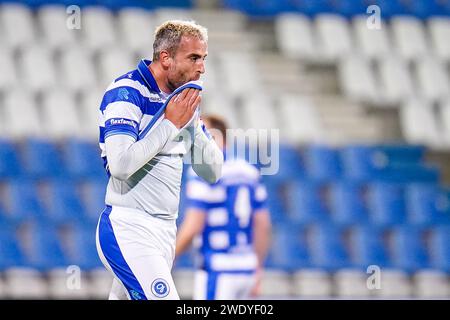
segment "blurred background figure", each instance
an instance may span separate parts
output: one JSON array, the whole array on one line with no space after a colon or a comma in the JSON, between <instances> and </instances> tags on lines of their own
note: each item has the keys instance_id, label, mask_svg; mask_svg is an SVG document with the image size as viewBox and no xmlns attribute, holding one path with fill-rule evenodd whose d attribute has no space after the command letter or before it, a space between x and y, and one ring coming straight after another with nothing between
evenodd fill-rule
<instances>
[{"instance_id":1,"label":"blurred background figure","mask_svg":"<svg viewBox=\"0 0 450 320\"><path fill-rule=\"evenodd\" d=\"M185 218L177 234L176 257L188 248L193 240L197 243L199 254L198 263L193 290L193 298L197 300L226 300L247 299L258 294L265 259L270 241L271 226L269 213L266 208L267 191L261 183L261 176L256 167L242 159L237 159L225 153L225 161L222 170L222 177L217 183L211 184L200 178L190 169L186 190L186 209ZM226 148L226 135L227 125L221 118L213 116L201 116L204 124L218 145L225 152Z\"/></svg>"},{"instance_id":2,"label":"blurred background figure","mask_svg":"<svg viewBox=\"0 0 450 320\"><path fill-rule=\"evenodd\" d=\"M450 0L444 0L257 0L135 0L65 1L25 0L0 3L0 298L100 299L108 295L112 280L103 269L95 249L94 232L104 201L106 175L99 159L97 122L100 99L109 82L134 67L140 58L150 58L152 40L148 32L166 20L178 18L195 20L209 29L209 43L202 106L203 112L221 115L231 128L278 129L281 137L279 172L275 175L261 176L268 192L267 205L273 225L272 239L261 282L261 298L450 298L449 280L450 264L450 41ZM194 293L192 251L179 256L173 275L180 297L190 300ZM186 201L180 207L180 225L183 220Z\"/></svg>"}]
</instances>

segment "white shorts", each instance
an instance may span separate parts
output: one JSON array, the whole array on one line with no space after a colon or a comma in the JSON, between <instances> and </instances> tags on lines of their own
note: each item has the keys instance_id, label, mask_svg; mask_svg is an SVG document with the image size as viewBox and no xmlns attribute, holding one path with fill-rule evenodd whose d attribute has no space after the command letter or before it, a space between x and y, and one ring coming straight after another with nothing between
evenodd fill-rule
<instances>
[{"instance_id":1,"label":"white shorts","mask_svg":"<svg viewBox=\"0 0 450 320\"><path fill-rule=\"evenodd\" d=\"M179 299L171 274L171 270L175 254L176 220L165 220L153 217L140 210L114 206L108 206L101 214L97 228L96 241L98 254L105 267L113 274L114 279L109 298L114 299L150 300L165 299Z\"/></svg>"},{"instance_id":2,"label":"white shorts","mask_svg":"<svg viewBox=\"0 0 450 320\"><path fill-rule=\"evenodd\" d=\"M195 274L194 290L193 299L196 300L234 300L249 299L252 287L255 285L256 279L254 272L244 272L240 273L224 272L209 272L202 270L198 270Z\"/></svg>"}]
</instances>

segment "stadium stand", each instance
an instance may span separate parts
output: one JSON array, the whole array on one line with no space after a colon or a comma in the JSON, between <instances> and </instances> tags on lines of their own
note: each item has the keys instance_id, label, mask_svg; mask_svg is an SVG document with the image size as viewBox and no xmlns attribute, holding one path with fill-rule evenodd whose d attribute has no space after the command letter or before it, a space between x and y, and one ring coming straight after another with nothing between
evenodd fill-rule
<instances>
[{"instance_id":1,"label":"stadium stand","mask_svg":"<svg viewBox=\"0 0 450 320\"><path fill-rule=\"evenodd\" d=\"M81 7L82 21L81 30L67 28L67 1L26 0L0 2L0 299L30 298L49 299L106 299L111 282L96 253L95 229L103 204L107 180L97 146L98 106L104 90L112 79L134 68L138 60L151 55L153 27L169 18L192 18L209 28L209 52L202 110L225 116L232 128L279 129L281 138L279 172L275 175L263 177L269 193L268 205L275 228L262 285L262 297L267 298L450 298L450 185L448 160L450 153L450 0L424 0L334 0L215 0L216 7L204 9L201 1L179 0L150 1L92 0L76 1ZM175 262L174 276L181 298L192 298L193 258L190 252ZM372 3L380 7L381 29L369 29L367 20L373 13L366 10ZM368 287L369 266L378 266L382 273L381 288ZM68 276L79 276L68 286ZM180 214L182 220L184 207L182 200Z\"/></svg>"}]
</instances>

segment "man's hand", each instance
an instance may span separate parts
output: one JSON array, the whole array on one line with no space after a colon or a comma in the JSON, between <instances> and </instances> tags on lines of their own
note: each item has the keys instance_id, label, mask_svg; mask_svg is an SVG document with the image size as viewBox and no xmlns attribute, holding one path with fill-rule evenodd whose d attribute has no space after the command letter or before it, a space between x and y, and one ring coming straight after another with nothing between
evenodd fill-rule
<instances>
[{"instance_id":1,"label":"man's hand","mask_svg":"<svg viewBox=\"0 0 450 320\"><path fill-rule=\"evenodd\" d=\"M199 105L201 101L200 90L190 88L184 90L180 93L173 97L167 106L165 113L165 117L169 120L179 129L186 125L192 117L194 113Z\"/></svg>"}]
</instances>

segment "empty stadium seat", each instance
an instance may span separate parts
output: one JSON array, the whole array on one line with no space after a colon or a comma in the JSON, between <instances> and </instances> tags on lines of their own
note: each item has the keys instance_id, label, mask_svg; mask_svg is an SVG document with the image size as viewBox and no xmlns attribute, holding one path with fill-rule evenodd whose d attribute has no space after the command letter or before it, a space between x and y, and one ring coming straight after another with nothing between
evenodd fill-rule
<instances>
[{"instance_id":1,"label":"empty stadium seat","mask_svg":"<svg viewBox=\"0 0 450 320\"><path fill-rule=\"evenodd\" d=\"M0 138L0 178L7 178L16 177L20 173L21 169L19 163L17 150L16 145L9 140L5 140Z\"/></svg>"},{"instance_id":2,"label":"empty stadium seat","mask_svg":"<svg viewBox=\"0 0 450 320\"><path fill-rule=\"evenodd\" d=\"M86 47L80 45L75 46L70 46L61 51L60 63L61 73L63 75L61 78L64 87L74 92L78 92L82 91L86 92L91 91L96 88L98 79L95 70L92 57Z\"/></svg>"},{"instance_id":3,"label":"empty stadium seat","mask_svg":"<svg viewBox=\"0 0 450 320\"><path fill-rule=\"evenodd\" d=\"M50 299L60 299L67 300L82 299L86 300L90 298L90 291L91 289L89 281L87 277L87 273L80 269L77 265L72 265L66 268L62 268L49 271L47 275L48 293ZM106 299L106 294L103 299Z\"/></svg>"},{"instance_id":4,"label":"empty stadium seat","mask_svg":"<svg viewBox=\"0 0 450 320\"><path fill-rule=\"evenodd\" d=\"M85 216L78 192L74 184L65 180L52 180L47 186L45 194L46 203L45 218L48 222L57 225L70 225L83 220Z\"/></svg>"},{"instance_id":5,"label":"empty stadium seat","mask_svg":"<svg viewBox=\"0 0 450 320\"><path fill-rule=\"evenodd\" d=\"M262 275L261 284L261 291L260 296L267 298L286 297L291 294L290 275L289 273L281 270L271 269L266 269Z\"/></svg>"},{"instance_id":6,"label":"empty stadium seat","mask_svg":"<svg viewBox=\"0 0 450 320\"><path fill-rule=\"evenodd\" d=\"M13 52L14 51L7 48L0 47L0 69L3 71L0 74L0 92L4 91L8 91L9 89L13 88L15 84L19 82L19 77L15 63Z\"/></svg>"},{"instance_id":7,"label":"empty stadium seat","mask_svg":"<svg viewBox=\"0 0 450 320\"><path fill-rule=\"evenodd\" d=\"M309 258L304 237L304 233L302 229L293 227L288 224L284 224L276 227L273 233L271 248L267 259L266 266L267 268L280 269L290 272L307 267L309 264Z\"/></svg>"},{"instance_id":8,"label":"empty stadium seat","mask_svg":"<svg viewBox=\"0 0 450 320\"><path fill-rule=\"evenodd\" d=\"M276 112L272 106L272 97L259 93L255 95L250 95L244 98L244 102L241 108L242 124L244 129L250 129L254 130L263 129L274 129L279 128ZM259 134L262 132L256 132L255 130L255 134Z\"/></svg>"},{"instance_id":9,"label":"empty stadium seat","mask_svg":"<svg viewBox=\"0 0 450 320\"><path fill-rule=\"evenodd\" d=\"M423 232L421 229L405 225L403 226L395 227L391 232L389 241L390 257L393 266L405 271L412 272L417 271L415 270L426 268L428 265L428 260L425 249L425 245L423 237Z\"/></svg>"},{"instance_id":10,"label":"empty stadium seat","mask_svg":"<svg viewBox=\"0 0 450 320\"><path fill-rule=\"evenodd\" d=\"M432 108L427 102L416 100L412 100L401 106L400 111L400 122L403 135L408 143L419 144L424 144L431 147L438 147L443 145L443 142L439 130L436 117ZM418 121L422 125L417 126Z\"/></svg>"},{"instance_id":11,"label":"empty stadium seat","mask_svg":"<svg viewBox=\"0 0 450 320\"><path fill-rule=\"evenodd\" d=\"M287 194L287 199L289 214L289 220L293 223L303 225L315 222L323 222L329 220L328 211L323 192L324 191L321 186L313 183L295 181L290 187Z\"/></svg>"},{"instance_id":12,"label":"empty stadium seat","mask_svg":"<svg viewBox=\"0 0 450 320\"><path fill-rule=\"evenodd\" d=\"M394 269L382 269L380 276L380 285L379 289L373 289L372 294L376 297L383 299L406 299L411 297L413 288L411 280L408 274L402 270Z\"/></svg>"},{"instance_id":13,"label":"empty stadium seat","mask_svg":"<svg viewBox=\"0 0 450 320\"><path fill-rule=\"evenodd\" d=\"M280 98L279 103L280 131L280 137L287 142L296 143L304 143L313 142L318 143L322 142L325 136L324 131L319 114L314 105L306 98L300 96L290 95L285 95Z\"/></svg>"},{"instance_id":14,"label":"empty stadium seat","mask_svg":"<svg viewBox=\"0 0 450 320\"><path fill-rule=\"evenodd\" d=\"M244 96L250 92L258 92L261 86L256 64L255 63L254 58L251 53L228 51L223 51L218 54L218 59L221 67L218 71L222 73L223 87L234 97ZM239 73L239 77L235 76Z\"/></svg>"},{"instance_id":15,"label":"empty stadium seat","mask_svg":"<svg viewBox=\"0 0 450 320\"><path fill-rule=\"evenodd\" d=\"M392 105L407 101L415 95L415 88L413 84L413 79L407 64L401 59L395 56L387 56L378 61L378 69L380 80L380 93L384 103Z\"/></svg>"},{"instance_id":16,"label":"empty stadium seat","mask_svg":"<svg viewBox=\"0 0 450 320\"><path fill-rule=\"evenodd\" d=\"M105 179L99 179L97 180L87 180L82 189L81 194L82 194L81 198L83 206L83 211L87 214L87 219L93 223L97 223L101 213L105 207L105 196L107 180L105 183ZM106 172L105 175L106 178Z\"/></svg>"},{"instance_id":17,"label":"empty stadium seat","mask_svg":"<svg viewBox=\"0 0 450 320\"><path fill-rule=\"evenodd\" d=\"M441 125L442 140L446 147L448 148L450 145L450 99L439 105L438 113L438 117L441 119L442 127Z\"/></svg>"},{"instance_id":18,"label":"empty stadium seat","mask_svg":"<svg viewBox=\"0 0 450 320\"><path fill-rule=\"evenodd\" d=\"M426 38L425 29L422 21L412 16L406 16L405 15L393 17L390 22L392 34L397 53L404 59L410 61L421 57L427 54L429 46Z\"/></svg>"},{"instance_id":19,"label":"empty stadium seat","mask_svg":"<svg viewBox=\"0 0 450 320\"><path fill-rule=\"evenodd\" d=\"M343 269L336 272L333 276L335 283L335 290L338 297L350 299L353 298L369 298L371 293L369 289L366 282L368 277L367 273L359 270Z\"/></svg>"},{"instance_id":20,"label":"empty stadium seat","mask_svg":"<svg viewBox=\"0 0 450 320\"><path fill-rule=\"evenodd\" d=\"M96 51L108 48L114 45L117 41L114 17L113 16L111 11L106 8L99 6L88 6L83 9L82 21L83 25L81 29L83 34L82 41L91 51Z\"/></svg>"},{"instance_id":21,"label":"empty stadium seat","mask_svg":"<svg viewBox=\"0 0 450 320\"><path fill-rule=\"evenodd\" d=\"M43 135L43 127L42 123L34 96L26 90L20 90L16 89L8 92L5 98L3 106L3 112L5 119L6 132L8 137L19 139L31 136L35 137Z\"/></svg>"},{"instance_id":22,"label":"empty stadium seat","mask_svg":"<svg viewBox=\"0 0 450 320\"><path fill-rule=\"evenodd\" d=\"M83 137L92 141L98 142L99 136L99 120L101 115L100 106L104 94L104 90L94 90L86 93L82 96L80 108L83 127L82 126Z\"/></svg>"},{"instance_id":23,"label":"empty stadium seat","mask_svg":"<svg viewBox=\"0 0 450 320\"><path fill-rule=\"evenodd\" d=\"M301 14L286 13L277 16L275 19L275 31L276 39L279 49L286 57L294 59L299 59L307 61L314 61L317 52L314 34L310 19L306 16Z\"/></svg>"},{"instance_id":24,"label":"empty stadium seat","mask_svg":"<svg viewBox=\"0 0 450 320\"><path fill-rule=\"evenodd\" d=\"M374 102L378 102L379 97L378 88L375 81L373 70L367 60L359 56L347 56L338 64L338 70L339 82L345 95L356 101L368 103Z\"/></svg>"},{"instance_id":25,"label":"empty stadium seat","mask_svg":"<svg viewBox=\"0 0 450 320\"><path fill-rule=\"evenodd\" d=\"M58 82L56 78L56 72L53 59L53 54L47 47L42 44L34 44L25 50L19 60L19 64L24 84L31 90L36 93L54 90L58 86Z\"/></svg>"},{"instance_id":26,"label":"empty stadium seat","mask_svg":"<svg viewBox=\"0 0 450 320\"><path fill-rule=\"evenodd\" d=\"M153 46L153 39L152 32L156 26L154 22L152 13L149 11L130 7L132 8L124 8L119 11L117 19L118 25L120 28L120 32L121 40L127 44L127 47L136 52L143 50L150 52Z\"/></svg>"},{"instance_id":27,"label":"empty stadium seat","mask_svg":"<svg viewBox=\"0 0 450 320\"><path fill-rule=\"evenodd\" d=\"M46 134L50 139L57 140L64 139L62 138L76 137L81 135L81 131L82 125L74 95L67 91L58 90L50 92L43 97L42 106L42 112L45 120L43 121Z\"/></svg>"},{"instance_id":28,"label":"empty stadium seat","mask_svg":"<svg viewBox=\"0 0 450 320\"><path fill-rule=\"evenodd\" d=\"M331 218L336 224L343 226L353 225L368 222L368 214L366 205L364 199L363 189L362 186L356 183L340 182L332 184L330 188L330 196Z\"/></svg>"},{"instance_id":29,"label":"empty stadium seat","mask_svg":"<svg viewBox=\"0 0 450 320\"><path fill-rule=\"evenodd\" d=\"M47 282L44 274L34 268L26 267L21 267L17 268L12 268L4 272L6 292L6 297L9 299L48 299L49 295Z\"/></svg>"},{"instance_id":30,"label":"empty stadium seat","mask_svg":"<svg viewBox=\"0 0 450 320\"><path fill-rule=\"evenodd\" d=\"M430 262L431 267L448 273L450 270L450 227L447 225L442 225L436 227L432 229L428 241L428 246L427 246L429 254Z\"/></svg>"},{"instance_id":31,"label":"empty stadium seat","mask_svg":"<svg viewBox=\"0 0 450 320\"><path fill-rule=\"evenodd\" d=\"M24 254L18 245L17 241L18 241L17 235L15 233L15 229L11 226L3 224L0 228L0 253L1 251L0 260L0 270L3 271L9 268L14 267L19 267L25 265L25 261Z\"/></svg>"},{"instance_id":32,"label":"empty stadium seat","mask_svg":"<svg viewBox=\"0 0 450 320\"><path fill-rule=\"evenodd\" d=\"M65 172L62 160L57 145L47 140L30 138L22 144L22 164L26 175L33 178L42 178L63 176Z\"/></svg>"},{"instance_id":33,"label":"empty stadium seat","mask_svg":"<svg viewBox=\"0 0 450 320\"><path fill-rule=\"evenodd\" d=\"M414 292L416 297L420 299L432 299L447 298L450 294L450 284L448 278L448 274L444 272L436 270L431 270L425 269L415 273L413 277L414 284L415 288Z\"/></svg>"},{"instance_id":34,"label":"empty stadium seat","mask_svg":"<svg viewBox=\"0 0 450 320\"><path fill-rule=\"evenodd\" d=\"M53 269L63 268L69 265L61 245L61 241L58 236L56 228L50 225L45 225L40 222L28 226L24 233L23 239L20 242L21 247L25 254L27 265L42 272L43 271L49 271Z\"/></svg>"},{"instance_id":35,"label":"empty stadium seat","mask_svg":"<svg viewBox=\"0 0 450 320\"><path fill-rule=\"evenodd\" d=\"M343 16L328 14L318 14L315 18L314 22L319 43L319 51L321 54L321 58L325 61L335 62L339 58L343 57L352 52L353 42L350 30L349 24Z\"/></svg>"},{"instance_id":36,"label":"empty stadium seat","mask_svg":"<svg viewBox=\"0 0 450 320\"><path fill-rule=\"evenodd\" d=\"M77 180L90 178L93 179L97 177L102 178L106 175L100 155L100 150L97 144L89 141L74 138L65 140L62 149L62 156L66 172L70 175L70 177Z\"/></svg>"},{"instance_id":37,"label":"empty stadium seat","mask_svg":"<svg viewBox=\"0 0 450 320\"><path fill-rule=\"evenodd\" d=\"M66 7L62 5L50 5L41 6L37 12L37 20L43 32L43 40L47 46L53 49L61 49L66 46L75 44L77 41L77 35L75 31L70 29L67 27L68 15L66 12Z\"/></svg>"},{"instance_id":38,"label":"empty stadium seat","mask_svg":"<svg viewBox=\"0 0 450 320\"><path fill-rule=\"evenodd\" d=\"M389 266L388 252L386 248L382 230L369 224L363 224L359 225L355 225L350 229L348 237L349 249L352 262L354 266L366 270L370 265L375 265L381 268Z\"/></svg>"},{"instance_id":39,"label":"empty stadium seat","mask_svg":"<svg viewBox=\"0 0 450 320\"><path fill-rule=\"evenodd\" d=\"M6 45L14 49L21 48L26 46L34 42L36 38L31 9L26 5L18 3L2 3L0 10L0 21L2 22L3 36Z\"/></svg>"},{"instance_id":40,"label":"empty stadium seat","mask_svg":"<svg viewBox=\"0 0 450 320\"><path fill-rule=\"evenodd\" d=\"M131 53L123 49L123 47L113 47L115 48L102 49L100 52L99 65L99 69L100 79L101 88L105 88L112 82L119 77L128 72L136 68L137 62L133 57Z\"/></svg>"},{"instance_id":41,"label":"empty stadium seat","mask_svg":"<svg viewBox=\"0 0 450 320\"><path fill-rule=\"evenodd\" d=\"M85 224L79 223L73 225L67 232L63 248L68 261L71 265L75 265L81 268L81 270L90 271L103 266L96 249L96 223L89 223Z\"/></svg>"},{"instance_id":42,"label":"empty stadium seat","mask_svg":"<svg viewBox=\"0 0 450 320\"><path fill-rule=\"evenodd\" d=\"M103 267L101 268L97 268L89 272L89 279L90 277L89 285L90 297L94 299L98 299L105 300L108 296L111 289L112 281L113 281L113 277L109 271L108 271Z\"/></svg>"},{"instance_id":43,"label":"empty stadium seat","mask_svg":"<svg viewBox=\"0 0 450 320\"><path fill-rule=\"evenodd\" d=\"M404 193L404 189L401 185L386 183L374 183L369 186L367 196L368 198L370 221L376 225L384 227L402 224L405 220L406 211Z\"/></svg>"},{"instance_id":44,"label":"empty stadium seat","mask_svg":"<svg viewBox=\"0 0 450 320\"><path fill-rule=\"evenodd\" d=\"M333 294L333 286L331 277L329 273L325 271L318 269L304 269L296 271L293 275L292 287L293 295L295 296L307 298L319 298L328 297Z\"/></svg>"},{"instance_id":45,"label":"empty stadium seat","mask_svg":"<svg viewBox=\"0 0 450 320\"><path fill-rule=\"evenodd\" d=\"M450 19L447 17L430 17L428 20L428 28L430 35L430 40L433 46L433 51L435 55L443 60L443 61L450 62L450 45L447 39L450 32Z\"/></svg>"},{"instance_id":46,"label":"empty stadium seat","mask_svg":"<svg viewBox=\"0 0 450 320\"><path fill-rule=\"evenodd\" d=\"M222 117L227 120L228 127L232 129L240 128L243 127L239 125L238 113L236 110L235 105L228 95L220 91L212 92L204 91L202 99L201 108L204 114L214 114Z\"/></svg>"},{"instance_id":47,"label":"empty stadium seat","mask_svg":"<svg viewBox=\"0 0 450 320\"><path fill-rule=\"evenodd\" d=\"M405 192L409 223L420 226L427 227L438 224L445 223L450 221L450 207L449 200L445 191L435 184L411 184L406 187L406 192Z\"/></svg>"},{"instance_id":48,"label":"empty stadium seat","mask_svg":"<svg viewBox=\"0 0 450 320\"><path fill-rule=\"evenodd\" d=\"M9 219L14 223L20 224L34 220L38 220L43 217L44 210L44 206L38 194L38 189L36 183L25 179L17 179L6 184L6 209Z\"/></svg>"},{"instance_id":49,"label":"empty stadium seat","mask_svg":"<svg viewBox=\"0 0 450 320\"><path fill-rule=\"evenodd\" d=\"M311 145L306 147L304 151L304 160L307 174L312 180L326 182L334 180L338 180L341 176L342 171L339 153L337 149L323 145Z\"/></svg>"},{"instance_id":50,"label":"empty stadium seat","mask_svg":"<svg viewBox=\"0 0 450 320\"><path fill-rule=\"evenodd\" d=\"M354 34L356 38L357 44L357 48L362 55L363 56L370 59L379 59L381 60L389 56L392 52L392 46L390 42L389 34L389 30L387 24L385 20L382 21L382 27L378 29L369 29L367 24L368 24L367 16L366 15L360 16L353 17L352 22Z\"/></svg>"},{"instance_id":51,"label":"empty stadium seat","mask_svg":"<svg viewBox=\"0 0 450 320\"><path fill-rule=\"evenodd\" d=\"M321 224L318 224L312 226L308 233L308 237L307 241L308 245L308 250L310 257L310 262L313 267L329 271L335 271L335 270L350 266L350 263L346 249L343 242L342 234L340 229L332 224L325 224L322 219Z\"/></svg>"},{"instance_id":52,"label":"empty stadium seat","mask_svg":"<svg viewBox=\"0 0 450 320\"><path fill-rule=\"evenodd\" d=\"M418 86L421 96L425 101L436 102L448 98L450 89L450 82L448 74L445 69L443 64L438 60L432 57L423 56L416 63L416 74Z\"/></svg>"}]
</instances>

